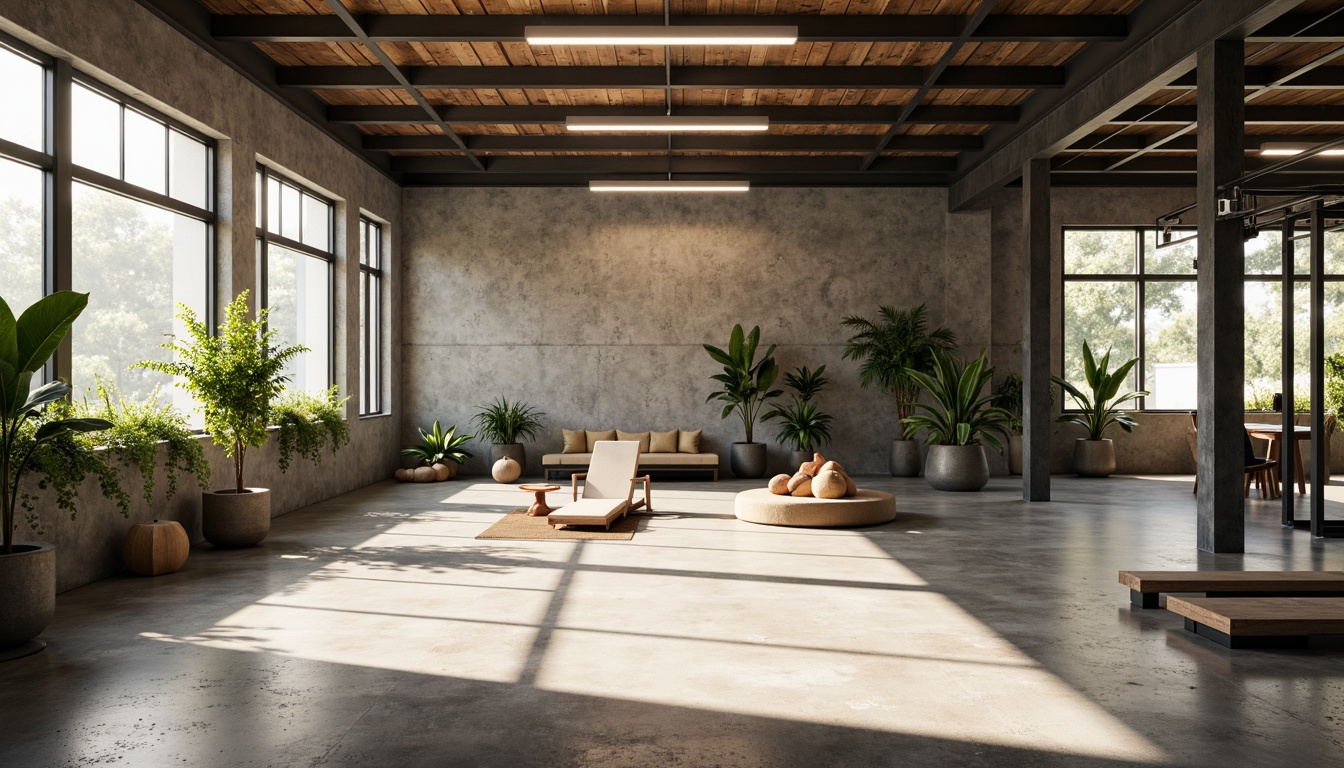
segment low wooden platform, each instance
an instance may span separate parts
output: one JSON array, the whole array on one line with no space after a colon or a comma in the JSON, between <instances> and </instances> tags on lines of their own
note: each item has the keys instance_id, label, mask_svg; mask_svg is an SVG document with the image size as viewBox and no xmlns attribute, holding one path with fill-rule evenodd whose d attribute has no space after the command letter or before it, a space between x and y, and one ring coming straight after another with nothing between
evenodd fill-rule
<instances>
[{"instance_id":1,"label":"low wooden platform","mask_svg":"<svg viewBox=\"0 0 1344 768\"><path fill-rule=\"evenodd\" d=\"M1307 647L1313 637L1328 637L1337 640L1344 635L1344 598L1298 597L1224 598L1192 598L1168 597L1167 610L1184 617L1187 630L1230 648Z\"/></svg>"},{"instance_id":2,"label":"low wooden platform","mask_svg":"<svg viewBox=\"0 0 1344 768\"><path fill-rule=\"evenodd\" d=\"M1132 604L1142 608L1159 608L1159 595L1171 593L1205 593L1206 597L1217 597L1221 598L1263 596L1290 597L1344 597L1344 572L1336 571L1119 571L1119 583L1130 588Z\"/></svg>"}]
</instances>

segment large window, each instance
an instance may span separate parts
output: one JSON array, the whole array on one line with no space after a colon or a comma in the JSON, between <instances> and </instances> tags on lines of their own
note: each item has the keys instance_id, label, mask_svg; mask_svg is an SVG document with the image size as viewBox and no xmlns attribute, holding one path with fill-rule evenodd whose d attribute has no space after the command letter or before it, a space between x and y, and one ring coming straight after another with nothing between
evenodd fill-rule
<instances>
[{"instance_id":1,"label":"large window","mask_svg":"<svg viewBox=\"0 0 1344 768\"><path fill-rule=\"evenodd\" d=\"M360 218L360 276L361 416L382 413L385 409L382 380L383 331L382 312L382 226L366 218Z\"/></svg>"},{"instance_id":2,"label":"large window","mask_svg":"<svg viewBox=\"0 0 1344 768\"><path fill-rule=\"evenodd\" d=\"M293 388L313 392L324 390L332 386L333 356L333 318L334 204L263 166L258 169L256 176L258 269L260 305L269 308L269 326L278 331L278 341L283 344L300 344L310 349L290 363L285 371Z\"/></svg>"},{"instance_id":3,"label":"large window","mask_svg":"<svg viewBox=\"0 0 1344 768\"><path fill-rule=\"evenodd\" d=\"M0 104L6 105L0 111L0 276L0 294L15 313L21 312L44 295L47 272L47 223L46 196L52 159L45 140L46 131L47 75L43 63L0 45Z\"/></svg>"},{"instance_id":4,"label":"large window","mask_svg":"<svg viewBox=\"0 0 1344 768\"><path fill-rule=\"evenodd\" d=\"M1083 381L1082 343L1086 340L1098 356L1111 347L1113 360L1139 356L1130 385L1151 392L1138 406L1150 410L1188 410L1196 408L1197 317L1194 231L1174 231L1171 244L1157 246L1161 234L1152 228L1070 228L1064 230L1064 377L1072 381ZM1282 237L1279 231L1265 231L1245 243L1245 372L1247 409L1269 408L1273 393L1281 389L1282 356ZM1344 347L1344 232L1326 235L1326 354ZM1294 368L1299 394L1305 393L1309 364L1306 240L1301 240L1294 250L1295 315L1294 320Z\"/></svg>"}]
</instances>

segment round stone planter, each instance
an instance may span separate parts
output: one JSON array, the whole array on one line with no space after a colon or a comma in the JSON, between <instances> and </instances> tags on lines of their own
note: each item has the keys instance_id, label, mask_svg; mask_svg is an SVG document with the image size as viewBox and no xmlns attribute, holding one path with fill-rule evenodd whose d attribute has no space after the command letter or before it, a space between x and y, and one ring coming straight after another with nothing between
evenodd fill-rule
<instances>
[{"instance_id":1,"label":"round stone planter","mask_svg":"<svg viewBox=\"0 0 1344 768\"><path fill-rule=\"evenodd\" d=\"M1116 471L1116 463L1113 440L1106 438L1099 440L1092 440L1084 438L1078 438L1075 442L1073 454L1073 466L1075 471L1079 476L1090 477L1107 477Z\"/></svg>"},{"instance_id":2,"label":"round stone planter","mask_svg":"<svg viewBox=\"0 0 1344 768\"><path fill-rule=\"evenodd\" d=\"M921 469L921 451L919 442L914 440L892 440L889 464L890 473L897 477L918 477Z\"/></svg>"},{"instance_id":3,"label":"round stone planter","mask_svg":"<svg viewBox=\"0 0 1344 768\"><path fill-rule=\"evenodd\" d=\"M981 490L989 481L989 471L987 459L983 446L976 444L962 446L952 445L936 445L930 446L925 467L925 477L931 487L938 490L964 492Z\"/></svg>"},{"instance_id":4,"label":"round stone planter","mask_svg":"<svg viewBox=\"0 0 1344 768\"><path fill-rule=\"evenodd\" d=\"M1022 475L1022 435L1018 434L1009 434L1008 453L1009 470L1012 475Z\"/></svg>"},{"instance_id":5,"label":"round stone planter","mask_svg":"<svg viewBox=\"0 0 1344 768\"><path fill-rule=\"evenodd\" d=\"M767 448L766 444L753 442L749 443L736 442L731 445L730 454L730 469L735 477L752 479L764 477L766 470Z\"/></svg>"},{"instance_id":6,"label":"round stone planter","mask_svg":"<svg viewBox=\"0 0 1344 768\"><path fill-rule=\"evenodd\" d=\"M271 491L264 488L250 488L244 493L240 494L233 490L211 491L202 493L202 534L206 540L217 548L240 548L253 546L261 542L269 533L271 517Z\"/></svg>"},{"instance_id":7,"label":"round stone planter","mask_svg":"<svg viewBox=\"0 0 1344 768\"><path fill-rule=\"evenodd\" d=\"M14 543L13 554L0 554L0 595L4 595L4 609L0 611L0 660L19 658L41 650L46 643L34 639L44 630L54 614L55 602L56 565L53 545L39 542Z\"/></svg>"}]
</instances>

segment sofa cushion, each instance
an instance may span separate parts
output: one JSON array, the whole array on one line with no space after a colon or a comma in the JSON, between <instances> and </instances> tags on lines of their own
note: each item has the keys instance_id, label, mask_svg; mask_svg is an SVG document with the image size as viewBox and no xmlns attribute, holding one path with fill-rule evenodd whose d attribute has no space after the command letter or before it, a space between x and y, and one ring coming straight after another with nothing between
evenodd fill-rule
<instances>
[{"instance_id":1,"label":"sofa cushion","mask_svg":"<svg viewBox=\"0 0 1344 768\"><path fill-rule=\"evenodd\" d=\"M583 453L587 451L587 444L586 431L581 429L575 430L562 429L563 439L563 444L562 453L569 454Z\"/></svg>"},{"instance_id":2,"label":"sofa cushion","mask_svg":"<svg viewBox=\"0 0 1344 768\"><path fill-rule=\"evenodd\" d=\"M650 432L630 433L617 430L617 440L624 441L637 441L639 444L639 453L647 453L650 451L650 445L651 439Z\"/></svg>"},{"instance_id":3,"label":"sofa cushion","mask_svg":"<svg viewBox=\"0 0 1344 768\"><path fill-rule=\"evenodd\" d=\"M678 449L678 429L665 432L651 432L651 439L649 452L656 453L675 453Z\"/></svg>"},{"instance_id":4,"label":"sofa cushion","mask_svg":"<svg viewBox=\"0 0 1344 768\"><path fill-rule=\"evenodd\" d=\"M682 429L679 433L677 452L681 453L694 454L700 453L700 448L701 430L690 431Z\"/></svg>"},{"instance_id":5,"label":"sofa cushion","mask_svg":"<svg viewBox=\"0 0 1344 768\"><path fill-rule=\"evenodd\" d=\"M591 453L595 448L596 441L612 441L616 440L616 429L604 431L594 431L588 430L586 433L586 443L587 451Z\"/></svg>"}]
</instances>

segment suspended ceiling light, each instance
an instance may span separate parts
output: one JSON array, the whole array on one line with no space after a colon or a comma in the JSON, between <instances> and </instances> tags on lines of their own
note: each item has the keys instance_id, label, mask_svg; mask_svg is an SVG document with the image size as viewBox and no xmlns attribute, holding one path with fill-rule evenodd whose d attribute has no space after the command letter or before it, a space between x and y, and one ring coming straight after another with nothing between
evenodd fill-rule
<instances>
[{"instance_id":1,"label":"suspended ceiling light","mask_svg":"<svg viewBox=\"0 0 1344 768\"><path fill-rule=\"evenodd\" d=\"M797 42L798 31L796 26L662 26L640 25L618 26L535 26L525 26L525 40L532 45L619 45L652 46L713 45L791 45Z\"/></svg>"},{"instance_id":2,"label":"suspended ceiling light","mask_svg":"<svg viewBox=\"0 0 1344 768\"><path fill-rule=\"evenodd\" d=\"M594 117L572 116L566 118L566 127L568 131L592 132L756 132L769 130L769 120L767 116L753 117L703 117L681 116L615 117Z\"/></svg>"},{"instance_id":3,"label":"suspended ceiling light","mask_svg":"<svg viewBox=\"0 0 1344 768\"><path fill-rule=\"evenodd\" d=\"M589 181L589 190L595 192L745 192L750 190L750 181L742 180L712 181L680 180L622 181L595 181Z\"/></svg>"},{"instance_id":4,"label":"suspended ceiling light","mask_svg":"<svg viewBox=\"0 0 1344 768\"><path fill-rule=\"evenodd\" d=\"M1265 142L1260 145L1260 154L1268 156L1291 156L1300 154L1312 148L1310 145L1287 142ZM1329 149L1317 154L1327 156L1337 156L1344 155L1344 149Z\"/></svg>"}]
</instances>

